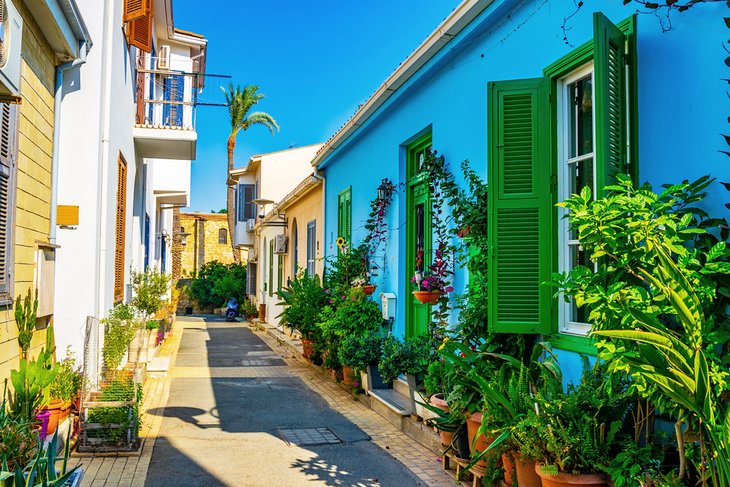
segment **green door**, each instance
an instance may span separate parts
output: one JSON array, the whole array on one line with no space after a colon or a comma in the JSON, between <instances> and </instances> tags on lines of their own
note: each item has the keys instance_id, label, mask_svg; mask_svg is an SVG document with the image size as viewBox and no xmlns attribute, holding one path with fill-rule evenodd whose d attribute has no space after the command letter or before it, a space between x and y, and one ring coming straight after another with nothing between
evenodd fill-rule
<instances>
[{"instance_id":1,"label":"green door","mask_svg":"<svg viewBox=\"0 0 730 487\"><path fill-rule=\"evenodd\" d=\"M430 265L432 256L431 212L431 198L429 184L422 170L426 151L431 145L431 136L428 134L410 145L407 150L408 184L407 201L406 276L406 289L412 290L411 280L416 271L424 271ZM431 306L427 304L420 304L410 292L406 295L406 337L413 337L426 333L431 319Z\"/></svg>"}]
</instances>

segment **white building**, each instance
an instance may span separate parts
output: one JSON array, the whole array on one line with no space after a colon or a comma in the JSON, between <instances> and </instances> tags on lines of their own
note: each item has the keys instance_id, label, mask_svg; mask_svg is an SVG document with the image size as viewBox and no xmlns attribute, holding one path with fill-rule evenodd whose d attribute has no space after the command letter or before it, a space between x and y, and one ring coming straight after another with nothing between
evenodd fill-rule
<instances>
[{"instance_id":1,"label":"white building","mask_svg":"<svg viewBox=\"0 0 730 487\"><path fill-rule=\"evenodd\" d=\"M235 245L248 251L248 294L256 305L263 305L265 322L275 324L279 321L274 318L281 312L275 292L280 286L282 273L278 268L275 273L269 271L275 251L276 236L285 234L287 224L285 219L276 216L277 205L307 177L312 173L311 161L323 144L316 144L308 146L252 156L245 167L231 170L229 174L229 184L236 186L236 220L234 240Z\"/></svg>"},{"instance_id":2,"label":"white building","mask_svg":"<svg viewBox=\"0 0 730 487\"><path fill-rule=\"evenodd\" d=\"M82 69L70 69L65 72L60 130L58 185L59 220L55 243L59 245L57 254L55 295L56 303L55 323L58 350L63 351L68 344L80 353L83 346L85 323L88 316L102 318L114 304L130 297L130 271L153 267L171 270L172 208L187 206L189 201L191 160L195 159L197 134L195 130L195 97L203 82L207 41L201 36L176 29L172 17L172 0L144 0L137 2L122 0L77 0L95 44Z\"/></svg>"}]
</instances>

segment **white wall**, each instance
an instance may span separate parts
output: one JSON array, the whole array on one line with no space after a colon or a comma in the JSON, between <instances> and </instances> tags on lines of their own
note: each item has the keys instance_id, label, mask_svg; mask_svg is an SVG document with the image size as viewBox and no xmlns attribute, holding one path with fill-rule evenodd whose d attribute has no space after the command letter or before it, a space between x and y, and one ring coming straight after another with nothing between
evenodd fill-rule
<instances>
[{"instance_id":1,"label":"white wall","mask_svg":"<svg viewBox=\"0 0 730 487\"><path fill-rule=\"evenodd\" d=\"M322 145L318 144L267 154L261 155L259 187L260 198L268 199L278 202L293 190L308 175L312 173L311 161Z\"/></svg>"},{"instance_id":2,"label":"white wall","mask_svg":"<svg viewBox=\"0 0 730 487\"><path fill-rule=\"evenodd\" d=\"M56 328L57 348L61 357L69 344L80 354L82 350L84 325L87 315L101 316L113 305L113 297L116 193L117 189L117 160L120 152L127 161L127 214L126 265L127 273L135 244L131 235L134 184L137 163L132 136L134 117L132 68L133 62L128 52L121 25L122 1L77 0L78 5L94 43L85 64L66 73L64 77L64 96L62 106L59 145L58 204L79 206L79 226L75 229L58 229L57 242L60 246L57 252L54 321ZM104 110L101 101L105 88L110 94L110 105ZM102 143L106 117L109 121L109 139ZM106 14L112 15L112 28L105 31ZM110 65L110 75L105 82L103 74Z\"/></svg>"}]
</instances>

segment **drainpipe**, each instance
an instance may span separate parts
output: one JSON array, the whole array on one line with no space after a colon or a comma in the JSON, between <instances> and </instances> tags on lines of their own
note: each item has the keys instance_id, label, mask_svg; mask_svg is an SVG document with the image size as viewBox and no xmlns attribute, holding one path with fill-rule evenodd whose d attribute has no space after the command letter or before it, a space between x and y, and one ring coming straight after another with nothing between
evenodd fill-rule
<instances>
[{"instance_id":1,"label":"drainpipe","mask_svg":"<svg viewBox=\"0 0 730 487\"><path fill-rule=\"evenodd\" d=\"M324 257L327 244L326 221L326 211L327 207L326 202L327 202L326 195L326 178L320 174L319 168L315 167L313 173L313 177L321 181L322 183L322 213L323 217L322 226L322 233L323 237L322 248L322 257ZM326 261L323 258L323 266ZM315 272L316 270L316 264L315 266ZM324 268L323 273L324 275Z\"/></svg>"},{"instance_id":2,"label":"drainpipe","mask_svg":"<svg viewBox=\"0 0 730 487\"><path fill-rule=\"evenodd\" d=\"M60 65L56 67L56 78L54 96L54 123L53 136L52 159L51 201L50 224L49 240L51 244L56 244L57 224L58 168L59 168L60 134L60 125L61 109L63 94L63 76L65 71L85 63L89 47L87 40L80 43L79 57L69 62Z\"/></svg>"}]
</instances>

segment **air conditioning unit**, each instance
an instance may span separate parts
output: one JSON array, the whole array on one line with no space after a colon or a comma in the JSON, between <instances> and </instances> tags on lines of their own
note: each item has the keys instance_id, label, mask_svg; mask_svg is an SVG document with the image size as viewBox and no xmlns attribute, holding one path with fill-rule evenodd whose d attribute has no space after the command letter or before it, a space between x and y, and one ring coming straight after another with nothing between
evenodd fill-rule
<instances>
[{"instance_id":1,"label":"air conditioning unit","mask_svg":"<svg viewBox=\"0 0 730 487\"><path fill-rule=\"evenodd\" d=\"M22 18L14 6L12 0L0 0L0 96L6 96L15 97L19 96L20 78L22 34L23 26Z\"/></svg>"},{"instance_id":2,"label":"air conditioning unit","mask_svg":"<svg viewBox=\"0 0 730 487\"><path fill-rule=\"evenodd\" d=\"M157 70L170 70L170 45L161 45L159 53L157 59Z\"/></svg>"},{"instance_id":3,"label":"air conditioning unit","mask_svg":"<svg viewBox=\"0 0 730 487\"><path fill-rule=\"evenodd\" d=\"M255 231L254 230L256 223L256 219L251 218L251 219L246 220L246 230L249 232Z\"/></svg>"},{"instance_id":4,"label":"air conditioning unit","mask_svg":"<svg viewBox=\"0 0 730 487\"><path fill-rule=\"evenodd\" d=\"M287 251L288 236L281 234L275 236L274 245L274 254L285 254Z\"/></svg>"}]
</instances>

